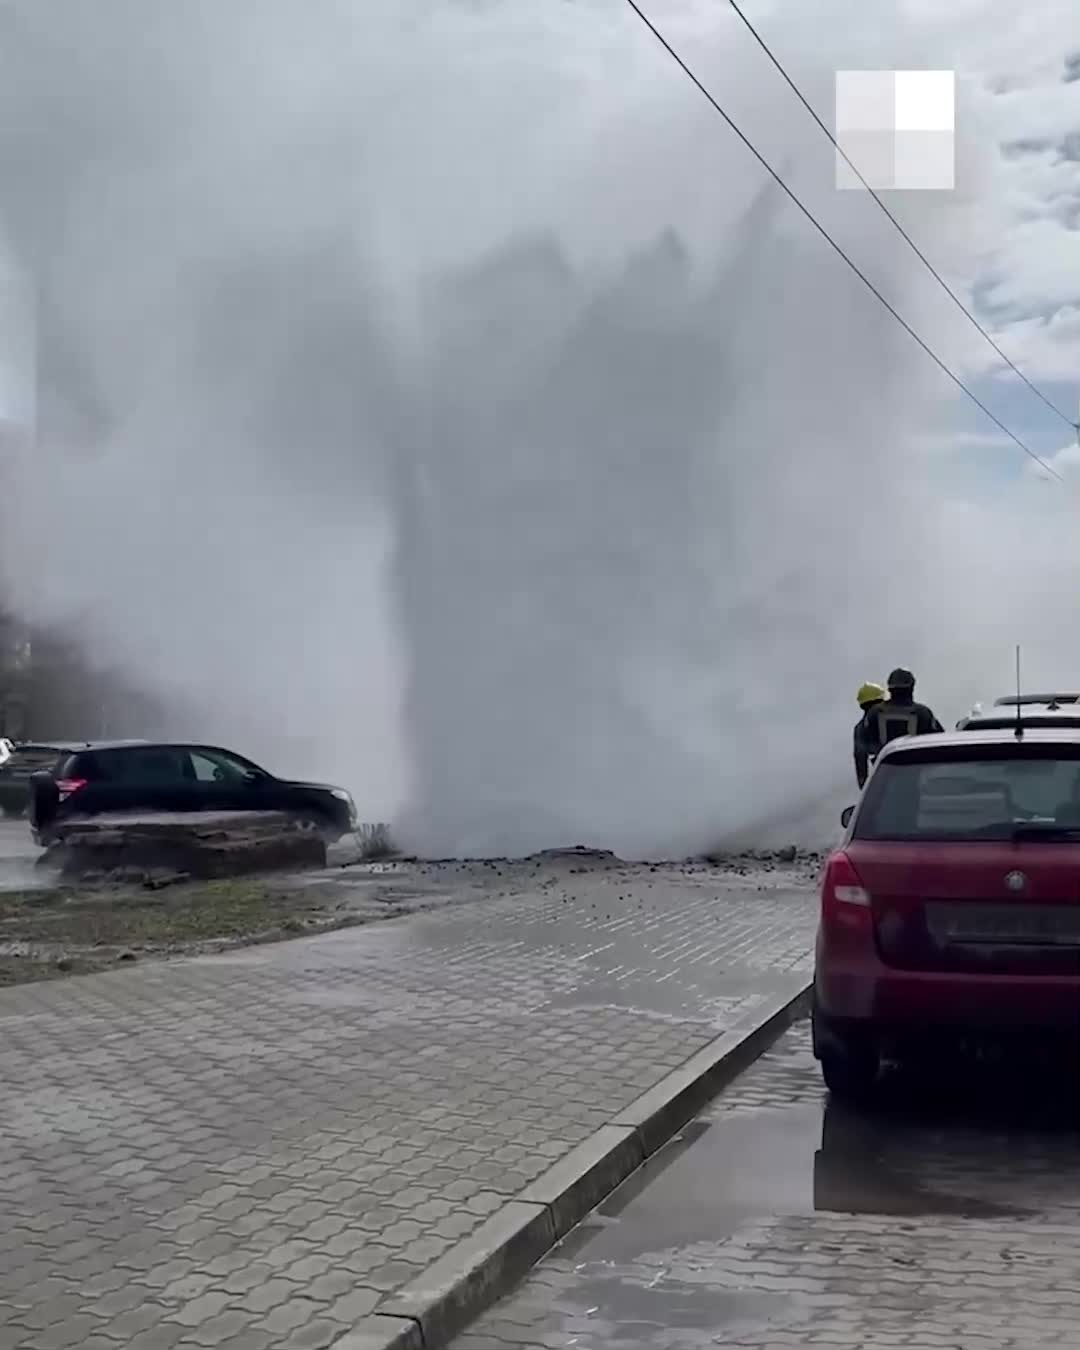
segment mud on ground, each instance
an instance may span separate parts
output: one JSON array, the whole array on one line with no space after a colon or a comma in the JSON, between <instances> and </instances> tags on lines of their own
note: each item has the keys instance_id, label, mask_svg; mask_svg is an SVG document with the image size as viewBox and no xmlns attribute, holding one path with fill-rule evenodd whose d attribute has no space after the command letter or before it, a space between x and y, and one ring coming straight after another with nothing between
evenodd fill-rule
<instances>
[{"instance_id":1,"label":"mud on ground","mask_svg":"<svg viewBox=\"0 0 1080 1350\"><path fill-rule=\"evenodd\" d=\"M284 939L410 913L445 901L439 893L402 884L402 876L379 872L372 865L323 874L193 881L157 887L144 885L64 885L0 892L0 986L102 970L139 960L208 953L236 946Z\"/></svg>"}]
</instances>

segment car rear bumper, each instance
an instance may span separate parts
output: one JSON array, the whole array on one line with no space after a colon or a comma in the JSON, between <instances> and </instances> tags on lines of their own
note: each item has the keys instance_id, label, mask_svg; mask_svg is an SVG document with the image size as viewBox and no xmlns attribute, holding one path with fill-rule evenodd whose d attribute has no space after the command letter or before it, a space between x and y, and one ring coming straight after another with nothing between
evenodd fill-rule
<instances>
[{"instance_id":1,"label":"car rear bumper","mask_svg":"<svg viewBox=\"0 0 1080 1350\"><path fill-rule=\"evenodd\" d=\"M815 977L815 1006L823 1017L847 1023L885 1026L899 1029L950 1028L967 1031L1042 1029L1080 1030L1080 976L966 974L896 970L873 960L839 964L819 959Z\"/></svg>"}]
</instances>

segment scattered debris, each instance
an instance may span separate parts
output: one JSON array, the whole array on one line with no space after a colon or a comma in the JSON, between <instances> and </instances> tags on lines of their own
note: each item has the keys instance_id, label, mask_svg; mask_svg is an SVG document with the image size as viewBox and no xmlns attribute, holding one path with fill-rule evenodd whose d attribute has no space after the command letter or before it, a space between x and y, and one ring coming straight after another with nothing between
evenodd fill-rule
<instances>
[{"instance_id":1,"label":"scattered debris","mask_svg":"<svg viewBox=\"0 0 1080 1350\"><path fill-rule=\"evenodd\" d=\"M386 823L360 824L355 832L360 858L365 861L372 861L388 859L395 856L396 852L390 834L390 828Z\"/></svg>"},{"instance_id":2,"label":"scattered debris","mask_svg":"<svg viewBox=\"0 0 1080 1350\"><path fill-rule=\"evenodd\" d=\"M529 856L521 861L533 864L575 862L586 865L570 868L571 874L580 874L588 871L592 866L601 865L606 867L622 865L622 861L612 850L593 848L579 844L569 847L549 848Z\"/></svg>"},{"instance_id":3,"label":"scattered debris","mask_svg":"<svg viewBox=\"0 0 1080 1350\"><path fill-rule=\"evenodd\" d=\"M156 880L179 875L207 879L263 873L281 869L326 866L327 842L318 832L301 826L292 816L278 812L234 813L194 813L71 819L56 826L57 838L38 859L38 866L57 870L62 878L116 884L154 885Z\"/></svg>"}]
</instances>

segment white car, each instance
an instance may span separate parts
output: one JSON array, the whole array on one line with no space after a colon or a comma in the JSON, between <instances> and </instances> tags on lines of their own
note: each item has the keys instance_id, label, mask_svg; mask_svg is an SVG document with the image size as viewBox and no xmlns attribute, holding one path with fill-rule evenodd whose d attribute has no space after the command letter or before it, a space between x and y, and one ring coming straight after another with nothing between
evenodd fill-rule
<instances>
[{"instance_id":1,"label":"white car","mask_svg":"<svg viewBox=\"0 0 1080 1350\"><path fill-rule=\"evenodd\" d=\"M1069 692L1000 697L989 710L977 703L968 715L956 724L959 731L1005 730L1011 727L1059 729L1080 728L1080 694Z\"/></svg>"},{"instance_id":2,"label":"white car","mask_svg":"<svg viewBox=\"0 0 1080 1350\"><path fill-rule=\"evenodd\" d=\"M0 765L6 762L10 757L14 749L13 743L8 738L0 737Z\"/></svg>"}]
</instances>

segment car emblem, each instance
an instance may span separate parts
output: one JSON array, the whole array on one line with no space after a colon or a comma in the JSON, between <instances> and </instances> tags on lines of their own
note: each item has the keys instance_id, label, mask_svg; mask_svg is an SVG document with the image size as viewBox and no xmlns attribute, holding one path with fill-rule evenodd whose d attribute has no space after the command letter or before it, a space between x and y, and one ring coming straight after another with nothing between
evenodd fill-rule
<instances>
[{"instance_id":1,"label":"car emblem","mask_svg":"<svg viewBox=\"0 0 1080 1350\"><path fill-rule=\"evenodd\" d=\"M1025 874L1019 871L1013 871L1006 875L1005 879L1005 885L1010 891L1019 892L1025 889L1027 882Z\"/></svg>"}]
</instances>

